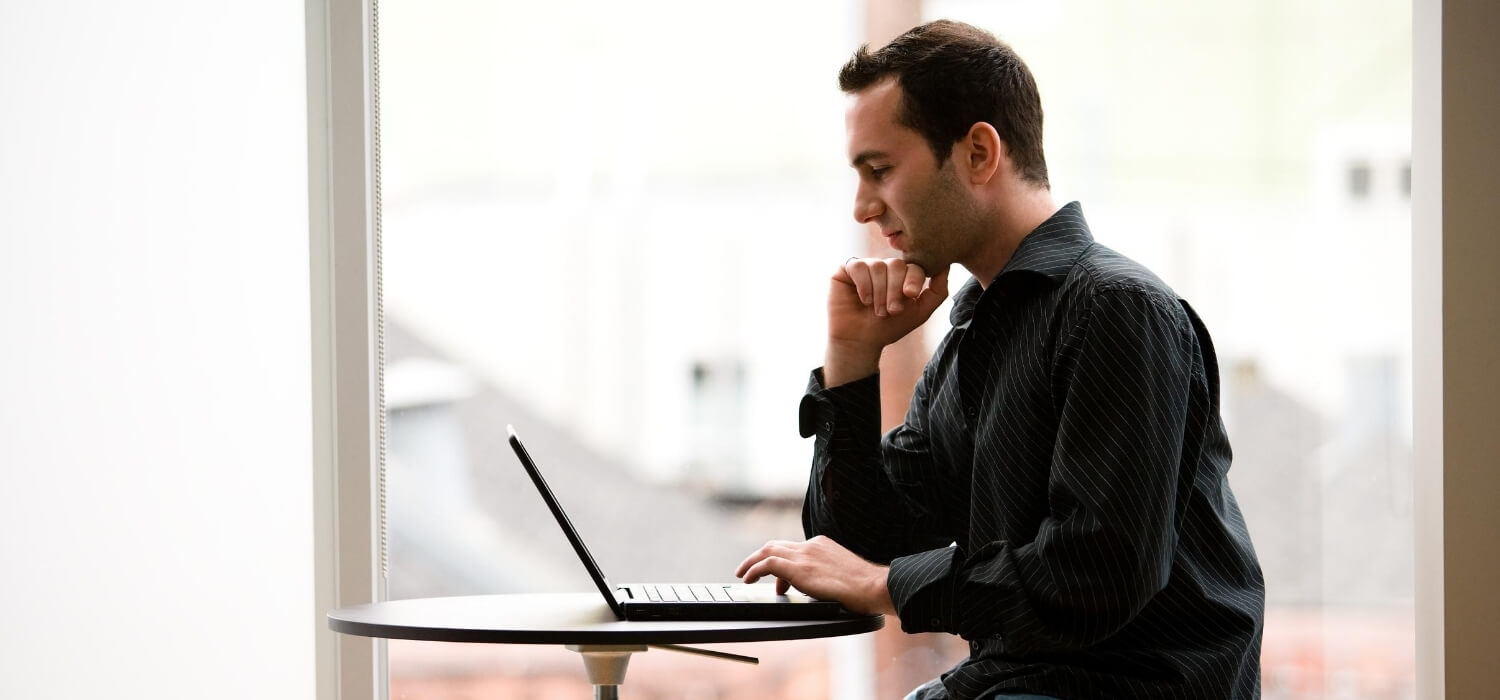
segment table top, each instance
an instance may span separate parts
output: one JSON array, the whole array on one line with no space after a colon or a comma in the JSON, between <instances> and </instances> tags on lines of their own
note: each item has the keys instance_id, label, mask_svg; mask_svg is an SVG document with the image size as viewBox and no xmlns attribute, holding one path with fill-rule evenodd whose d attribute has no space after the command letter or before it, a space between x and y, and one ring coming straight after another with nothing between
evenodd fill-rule
<instances>
[{"instance_id":1,"label":"table top","mask_svg":"<svg viewBox=\"0 0 1500 700\"><path fill-rule=\"evenodd\" d=\"M327 613L329 627L336 632L378 638L457 642L544 644L675 644L749 642L840 636L874 631L884 626L883 615L833 620L675 621L617 621L598 593L548 593L491 595L395 600L341 608Z\"/></svg>"}]
</instances>

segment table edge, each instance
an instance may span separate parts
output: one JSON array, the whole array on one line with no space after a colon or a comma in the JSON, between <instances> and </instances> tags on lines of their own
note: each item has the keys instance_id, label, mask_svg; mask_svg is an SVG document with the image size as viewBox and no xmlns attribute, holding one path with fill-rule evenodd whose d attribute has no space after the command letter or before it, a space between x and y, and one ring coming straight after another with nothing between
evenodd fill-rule
<instances>
[{"instance_id":1,"label":"table edge","mask_svg":"<svg viewBox=\"0 0 1500 700\"><path fill-rule=\"evenodd\" d=\"M327 616L329 629L339 633L375 638L470 643L548 644L588 644L651 643L672 644L756 642L836 637L872 632L885 627L884 615L832 620L769 620L765 622L796 622L801 624L761 627L705 629L654 629L650 628L598 630L502 630L444 627L420 627L353 621L336 617L332 611ZM631 624L622 620L622 626Z\"/></svg>"}]
</instances>

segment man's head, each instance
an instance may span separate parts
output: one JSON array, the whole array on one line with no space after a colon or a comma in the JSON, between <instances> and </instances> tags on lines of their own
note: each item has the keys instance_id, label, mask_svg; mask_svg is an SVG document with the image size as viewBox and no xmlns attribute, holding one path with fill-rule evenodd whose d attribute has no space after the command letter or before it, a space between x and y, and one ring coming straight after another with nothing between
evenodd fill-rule
<instances>
[{"instance_id":1,"label":"man's head","mask_svg":"<svg viewBox=\"0 0 1500 700\"><path fill-rule=\"evenodd\" d=\"M903 93L897 121L919 133L928 143L940 165L949 157L951 147L966 135L975 123L986 122L996 130L1018 175L1027 182L1044 188L1049 186L1042 146L1043 115L1038 90L1029 69L1010 47L987 32L967 24L942 19L913 28L874 52L863 46L843 67L839 76L841 90L856 94L893 77Z\"/></svg>"},{"instance_id":2,"label":"man's head","mask_svg":"<svg viewBox=\"0 0 1500 700\"><path fill-rule=\"evenodd\" d=\"M958 261L974 272L987 271L1005 256L1005 223L1038 194L1047 195L1046 169L1041 150L1041 114L1039 98L1030 73L1013 51L986 32L960 23L941 21L916 27L872 54L865 46L842 68L840 86L853 97L847 117L849 156L860 177L853 215L858 221L875 225L905 260L933 274Z\"/></svg>"}]
</instances>

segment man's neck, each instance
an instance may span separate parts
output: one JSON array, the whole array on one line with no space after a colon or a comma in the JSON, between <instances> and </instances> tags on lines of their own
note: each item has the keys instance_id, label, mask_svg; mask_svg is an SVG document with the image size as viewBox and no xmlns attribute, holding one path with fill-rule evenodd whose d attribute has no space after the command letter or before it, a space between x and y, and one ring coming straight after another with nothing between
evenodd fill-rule
<instances>
[{"instance_id":1,"label":"man's neck","mask_svg":"<svg viewBox=\"0 0 1500 700\"><path fill-rule=\"evenodd\" d=\"M1058 207L1053 203L1051 191L1045 188L1034 188L1021 184L1019 190L1002 199L992 216L992 234L987 238L988 243L976 253L970 261L961 261L967 269L985 289L1007 264L1025 237L1057 212Z\"/></svg>"}]
</instances>

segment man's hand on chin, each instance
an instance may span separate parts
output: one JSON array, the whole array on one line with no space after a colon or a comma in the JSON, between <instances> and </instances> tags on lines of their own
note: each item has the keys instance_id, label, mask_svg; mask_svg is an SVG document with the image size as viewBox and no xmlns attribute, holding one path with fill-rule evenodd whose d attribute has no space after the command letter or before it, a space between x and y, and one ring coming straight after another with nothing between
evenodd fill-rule
<instances>
[{"instance_id":1,"label":"man's hand on chin","mask_svg":"<svg viewBox=\"0 0 1500 700\"><path fill-rule=\"evenodd\" d=\"M831 276L828 304L829 335L824 367L824 386L830 388L868 376L877 371L882 350L922 325L947 297L948 269L943 269L929 281L922 267L906 263L901 258L849 258Z\"/></svg>"},{"instance_id":2,"label":"man's hand on chin","mask_svg":"<svg viewBox=\"0 0 1500 700\"><path fill-rule=\"evenodd\" d=\"M735 575L749 585L768 575L775 576L777 593L784 593L792 586L814 598L837 601L850 611L861 614L896 614L887 587L888 567L868 562L831 539L820 535L803 542L772 540L754 552L739 565Z\"/></svg>"}]
</instances>

